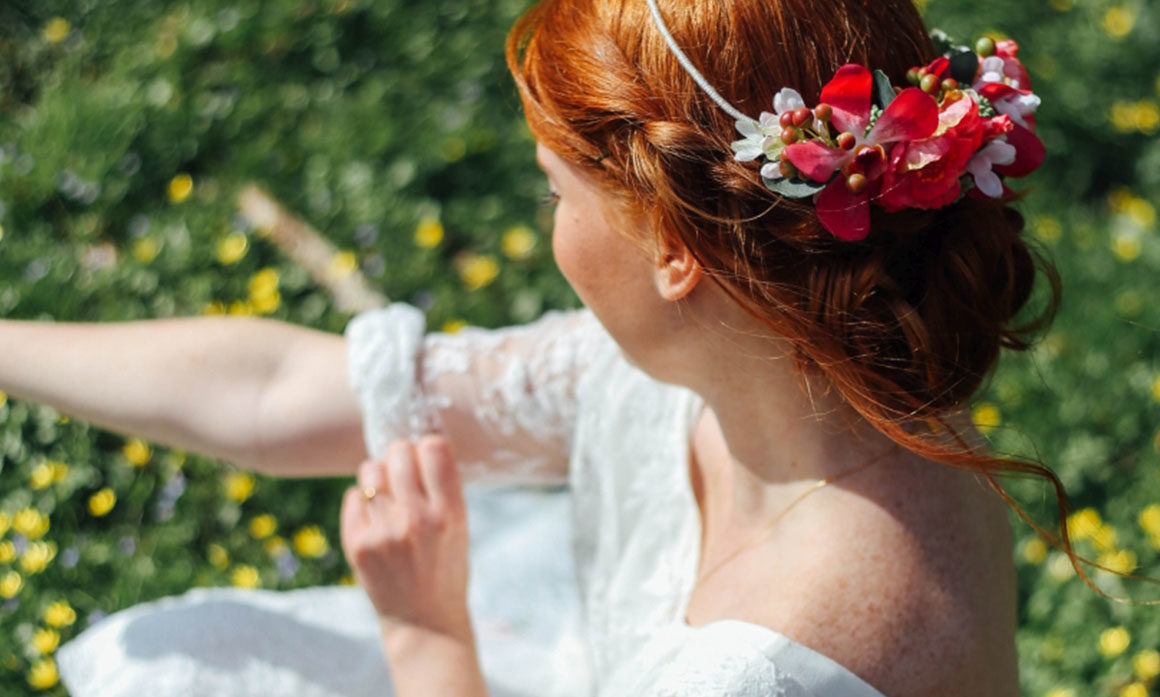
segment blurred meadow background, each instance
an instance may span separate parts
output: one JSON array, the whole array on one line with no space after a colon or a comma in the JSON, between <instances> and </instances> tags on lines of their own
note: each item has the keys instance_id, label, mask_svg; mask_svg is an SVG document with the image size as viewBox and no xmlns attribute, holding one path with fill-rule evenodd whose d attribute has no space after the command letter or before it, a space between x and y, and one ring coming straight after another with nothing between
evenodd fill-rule
<instances>
[{"instance_id":1,"label":"blurred meadow background","mask_svg":"<svg viewBox=\"0 0 1160 697\"><path fill-rule=\"evenodd\" d=\"M327 287L363 277L380 293L427 309L430 327L453 330L465 323L494 326L531 320L546 309L578 305L552 264L543 181L501 56L504 34L528 0L285 0L165 0L6 0L0 4L0 318L106 321L227 313L266 316L340 332L352 312ZM1058 320L1031 354L1009 357L972 409L997 449L1036 457L1056 470L1072 497L1071 529L1081 553L1117 570L1160 576L1160 243L1156 219L1160 193L1160 6L1144 0L928 0L927 22L965 41L983 34L1017 37L1041 97L1040 132L1051 159L1026 185L1028 233L1061 269L1065 299ZM228 585L282 589L350 581L338 547L337 513L343 481L281 481L255 476L218 462L96 429L47 408L0 396L0 695L64 695L52 657L57 647L109 612L196 586ZM1160 695L1160 608L1109 602L1083 585L1064 557L1013 516L1021 587L1019 645L1024 693L1036 697ZM332 244L311 269L283 254L263 222L239 214L238 194L253 182ZM1160 598L1157 586L1093 571L1093 579L1110 594ZM1041 487L1018 484L1013 489L1037 520L1051 526L1051 502Z\"/></svg>"}]
</instances>

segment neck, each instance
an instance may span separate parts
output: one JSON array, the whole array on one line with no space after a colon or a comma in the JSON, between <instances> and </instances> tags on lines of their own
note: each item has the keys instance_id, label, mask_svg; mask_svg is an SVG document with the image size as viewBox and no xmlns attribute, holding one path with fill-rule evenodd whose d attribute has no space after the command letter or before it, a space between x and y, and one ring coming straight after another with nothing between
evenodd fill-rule
<instances>
[{"instance_id":1,"label":"neck","mask_svg":"<svg viewBox=\"0 0 1160 697\"><path fill-rule=\"evenodd\" d=\"M830 478L893 452L893 443L851 409L823 377L802 375L795 367L790 344L739 308L729 299L703 293L684 310L693 325L672 343L688 370L674 372L674 381L687 386L703 397L719 427L704 430L721 438L698 447L711 496L737 520L754 520L775 510L806 483Z\"/></svg>"}]
</instances>

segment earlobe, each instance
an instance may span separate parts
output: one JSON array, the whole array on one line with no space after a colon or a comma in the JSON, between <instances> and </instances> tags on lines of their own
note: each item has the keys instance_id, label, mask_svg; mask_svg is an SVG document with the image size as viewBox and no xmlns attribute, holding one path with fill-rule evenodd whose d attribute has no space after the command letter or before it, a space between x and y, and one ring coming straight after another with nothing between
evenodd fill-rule
<instances>
[{"instance_id":1,"label":"earlobe","mask_svg":"<svg viewBox=\"0 0 1160 697\"><path fill-rule=\"evenodd\" d=\"M678 301L688 296L701 280L703 273L701 266L688 247L678 241L665 245L658 258L655 273L657 289L663 299L670 301Z\"/></svg>"}]
</instances>

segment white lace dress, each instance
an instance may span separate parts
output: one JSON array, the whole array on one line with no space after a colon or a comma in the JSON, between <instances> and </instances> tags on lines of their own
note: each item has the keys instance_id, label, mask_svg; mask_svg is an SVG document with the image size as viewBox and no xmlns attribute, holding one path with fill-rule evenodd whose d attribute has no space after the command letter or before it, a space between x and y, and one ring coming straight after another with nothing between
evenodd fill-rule
<instances>
[{"instance_id":1,"label":"white lace dress","mask_svg":"<svg viewBox=\"0 0 1160 697\"><path fill-rule=\"evenodd\" d=\"M438 428L477 444L475 451L457 453L468 479L483 483L566 484L570 497L541 488L523 493L474 489L469 493L473 576L469 594L484 670L494 697L883 697L841 665L765 627L729 619L693 629L682 620L699 561L700 519L688 478L690 433L703 404L686 389L659 384L628 364L590 312L553 313L524 328L425 335L423 314L403 304L357 316L346 330L351 380L363 403L366 441L372 454L381 454L389 441ZM74 697L212 695L216 697L357 697L393 694L369 604L356 588L323 588L285 593L207 589L114 614L59 650L59 661L65 683Z\"/></svg>"}]
</instances>

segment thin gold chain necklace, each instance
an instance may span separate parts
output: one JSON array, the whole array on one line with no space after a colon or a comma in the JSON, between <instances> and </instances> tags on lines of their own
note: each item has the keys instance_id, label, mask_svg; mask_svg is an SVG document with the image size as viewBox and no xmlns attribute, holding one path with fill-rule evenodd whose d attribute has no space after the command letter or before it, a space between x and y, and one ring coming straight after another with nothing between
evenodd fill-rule
<instances>
[{"instance_id":1,"label":"thin gold chain necklace","mask_svg":"<svg viewBox=\"0 0 1160 697\"><path fill-rule=\"evenodd\" d=\"M865 469L881 461L896 450L896 446L888 448L886 452L867 461L831 476L818 480L797 496L768 522L760 528L743 544L739 546L707 570L698 574L694 586L700 586L707 579L713 575L738 556L753 546L773 530L777 523L800 502L811 494L831 484Z\"/></svg>"}]
</instances>

